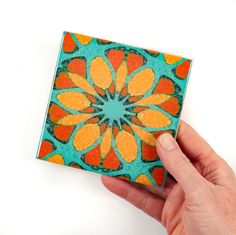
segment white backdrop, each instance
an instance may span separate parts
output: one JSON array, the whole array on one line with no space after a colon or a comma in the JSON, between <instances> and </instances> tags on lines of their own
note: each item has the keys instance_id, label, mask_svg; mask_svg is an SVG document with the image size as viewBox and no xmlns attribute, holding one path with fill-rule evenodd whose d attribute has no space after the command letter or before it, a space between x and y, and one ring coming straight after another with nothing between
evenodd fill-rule
<instances>
[{"instance_id":1,"label":"white backdrop","mask_svg":"<svg viewBox=\"0 0 236 235\"><path fill-rule=\"evenodd\" d=\"M51 1L47 0L33 1L28 0L16 1L0 1L0 77L1 81L0 100L0 134L1 152L0 175L0 235L7 235L74 235L78 234L87 235L121 235L164 234L164 230L159 223L110 193L102 186L99 175L37 160L35 158L55 67L62 31L67 30L128 44L184 56L194 60L182 117L200 132L236 172L235 134L236 100L236 0L230 0L178 0L112 1L108 0L80 1Z\"/></svg>"}]
</instances>

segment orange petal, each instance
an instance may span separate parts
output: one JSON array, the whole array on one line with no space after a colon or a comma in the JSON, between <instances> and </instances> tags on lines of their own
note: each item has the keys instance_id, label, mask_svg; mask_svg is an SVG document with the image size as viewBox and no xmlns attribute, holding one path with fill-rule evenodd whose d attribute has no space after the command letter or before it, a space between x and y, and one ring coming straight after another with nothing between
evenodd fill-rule
<instances>
[{"instance_id":1,"label":"orange petal","mask_svg":"<svg viewBox=\"0 0 236 235\"><path fill-rule=\"evenodd\" d=\"M116 78L116 92L119 93L125 84L125 83L127 76L127 62L125 61L123 61L121 65L119 67L117 71Z\"/></svg>"},{"instance_id":2,"label":"orange petal","mask_svg":"<svg viewBox=\"0 0 236 235\"><path fill-rule=\"evenodd\" d=\"M69 76L76 86L80 88L86 92L90 93L88 94L96 95L96 93L95 89L91 86L87 80L88 79L86 79L80 75L75 73L69 73Z\"/></svg>"},{"instance_id":3,"label":"orange petal","mask_svg":"<svg viewBox=\"0 0 236 235\"><path fill-rule=\"evenodd\" d=\"M105 132L101 142L101 157L104 158L105 158L106 154L107 155L111 148L112 136L112 128L110 127L108 127Z\"/></svg>"},{"instance_id":4,"label":"orange petal","mask_svg":"<svg viewBox=\"0 0 236 235\"><path fill-rule=\"evenodd\" d=\"M163 183L165 176L165 171L163 167L154 167L151 172L151 174L157 185L160 187Z\"/></svg>"},{"instance_id":5,"label":"orange petal","mask_svg":"<svg viewBox=\"0 0 236 235\"><path fill-rule=\"evenodd\" d=\"M100 154L100 147L98 144L97 146L85 154L85 158L84 159L85 163L86 163L93 166L97 166L99 165L101 161Z\"/></svg>"},{"instance_id":6,"label":"orange petal","mask_svg":"<svg viewBox=\"0 0 236 235\"><path fill-rule=\"evenodd\" d=\"M138 148L137 143L133 135L128 132L124 130L120 130L115 139L117 148L119 152L123 158L126 162L131 162L135 160L137 156Z\"/></svg>"},{"instance_id":7,"label":"orange petal","mask_svg":"<svg viewBox=\"0 0 236 235\"><path fill-rule=\"evenodd\" d=\"M70 109L75 110L81 110L86 108L90 106L90 102L84 94L77 92L73 91L69 91L57 95L57 99L65 106Z\"/></svg>"},{"instance_id":8,"label":"orange petal","mask_svg":"<svg viewBox=\"0 0 236 235\"><path fill-rule=\"evenodd\" d=\"M76 150L81 151L89 147L96 142L100 135L100 133L99 126L96 124L86 124L79 129L75 135L73 142L73 144Z\"/></svg>"},{"instance_id":9,"label":"orange petal","mask_svg":"<svg viewBox=\"0 0 236 235\"><path fill-rule=\"evenodd\" d=\"M124 51L115 49L111 50L110 50L107 55L107 56L115 71L117 71L117 70L122 62L124 58L125 54L124 56Z\"/></svg>"},{"instance_id":10,"label":"orange petal","mask_svg":"<svg viewBox=\"0 0 236 235\"><path fill-rule=\"evenodd\" d=\"M75 87L75 85L72 81L69 76L66 72L63 71L59 73L55 80L55 88L58 89L62 89Z\"/></svg>"},{"instance_id":11,"label":"orange petal","mask_svg":"<svg viewBox=\"0 0 236 235\"><path fill-rule=\"evenodd\" d=\"M139 68L139 67L143 65L144 61L143 62L143 57L141 55L133 53L129 53L127 57L128 70L128 74L132 73L134 71Z\"/></svg>"},{"instance_id":12,"label":"orange petal","mask_svg":"<svg viewBox=\"0 0 236 235\"><path fill-rule=\"evenodd\" d=\"M89 44L92 40L93 38L89 36L79 34L75 33L74 34L75 36L81 44L85 45Z\"/></svg>"},{"instance_id":13,"label":"orange petal","mask_svg":"<svg viewBox=\"0 0 236 235\"><path fill-rule=\"evenodd\" d=\"M159 93L168 94L173 94L175 93L175 89L173 81L167 78L165 78L161 77L154 91L153 90L153 94L161 94Z\"/></svg>"},{"instance_id":14,"label":"orange petal","mask_svg":"<svg viewBox=\"0 0 236 235\"><path fill-rule=\"evenodd\" d=\"M73 114L71 115L67 115L67 116L63 118L58 121L58 124L65 125L75 125L87 120L93 116L92 114Z\"/></svg>"},{"instance_id":15,"label":"orange petal","mask_svg":"<svg viewBox=\"0 0 236 235\"><path fill-rule=\"evenodd\" d=\"M119 159L115 153L113 149L114 148L111 148L108 154L105 158L103 164L104 168L111 170L117 170L119 167L121 163Z\"/></svg>"},{"instance_id":16,"label":"orange petal","mask_svg":"<svg viewBox=\"0 0 236 235\"><path fill-rule=\"evenodd\" d=\"M51 104L48 111L49 117L51 122L56 122L60 119L68 115L69 113L56 104L52 104L52 106Z\"/></svg>"},{"instance_id":17,"label":"orange petal","mask_svg":"<svg viewBox=\"0 0 236 235\"><path fill-rule=\"evenodd\" d=\"M165 60L167 64L173 64L181 60L182 59L184 58L181 57L168 54L164 54L164 60Z\"/></svg>"},{"instance_id":18,"label":"orange petal","mask_svg":"<svg viewBox=\"0 0 236 235\"><path fill-rule=\"evenodd\" d=\"M166 111L172 115L177 115L179 113L180 109L180 107L178 99L176 97L172 97L172 98L160 105L161 108Z\"/></svg>"},{"instance_id":19,"label":"orange petal","mask_svg":"<svg viewBox=\"0 0 236 235\"><path fill-rule=\"evenodd\" d=\"M151 68L147 68L142 70L141 71L134 75L128 83L128 91L131 96L136 96L143 95L152 87L155 77L155 75L152 69Z\"/></svg>"},{"instance_id":20,"label":"orange petal","mask_svg":"<svg viewBox=\"0 0 236 235\"><path fill-rule=\"evenodd\" d=\"M61 141L66 142L68 141L75 127L76 126L69 126L59 125L55 125L53 128L53 132L56 138L57 139Z\"/></svg>"},{"instance_id":21,"label":"orange petal","mask_svg":"<svg viewBox=\"0 0 236 235\"><path fill-rule=\"evenodd\" d=\"M46 156L54 150L54 146L52 142L48 140L43 140L41 144L38 156L39 160L40 159L44 158Z\"/></svg>"},{"instance_id":22,"label":"orange petal","mask_svg":"<svg viewBox=\"0 0 236 235\"><path fill-rule=\"evenodd\" d=\"M190 68L190 64L191 64L190 60L186 60L186 61L176 67L174 71L175 71L176 76L181 79L185 79L187 76Z\"/></svg>"},{"instance_id":23,"label":"orange petal","mask_svg":"<svg viewBox=\"0 0 236 235\"><path fill-rule=\"evenodd\" d=\"M157 153L156 146L152 146L147 144L144 142L142 142L142 159L143 161L147 161L149 162L154 161L158 159L158 155Z\"/></svg>"},{"instance_id":24,"label":"orange petal","mask_svg":"<svg viewBox=\"0 0 236 235\"><path fill-rule=\"evenodd\" d=\"M68 61L70 61L67 65L67 67L68 71L72 73L76 73L80 75L85 78L86 76L86 68L85 59L79 58L75 58L71 60Z\"/></svg>"},{"instance_id":25,"label":"orange petal","mask_svg":"<svg viewBox=\"0 0 236 235\"><path fill-rule=\"evenodd\" d=\"M145 105L143 106L150 105L159 105L163 103L171 98L171 96L164 94L154 94L137 101L135 104L138 105Z\"/></svg>"},{"instance_id":26,"label":"orange petal","mask_svg":"<svg viewBox=\"0 0 236 235\"><path fill-rule=\"evenodd\" d=\"M91 61L90 70L91 77L95 85L105 90L105 89L109 88L110 85L112 81L112 74L108 66L102 57L97 57Z\"/></svg>"},{"instance_id":27,"label":"orange petal","mask_svg":"<svg viewBox=\"0 0 236 235\"><path fill-rule=\"evenodd\" d=\"M133 102L137 101L143 97L141 96L131 96L128 100L129 102Z\"/></svg>"},{"instance_id":28,"label":"orange petal","mask_svg":"<svg viewBox=\"0 0 236 235\"><path fill-rule=\"evenodd\" d=\"M152 128L162 128L170 125L171 124L171 120L165 115L161 112L157 110L148 109L138 113L137 117L143 124L144 126Z\"/></svg>"},{"instance_id":29,"label":"orange petal","mask_svg":"<svg viewBox=\"0 0 236 235\"><path fill-rule=\"evenodd\" d=\"M153 185L151 181L145 174L143 174L139 175L136 179L135 182L146 185L152 186Z\"/></svg>"},{"instance_id":30,"label":"orange petal","mask_svg":"<svg viewBox=\"0 0 236 235\"><path fill-rule=\"evenodd\" d=\"M156 146L156 139L153 135L153 134L133 124L131 124L131 126L134 131L139 137L141 140L150 145L155 146Z\"/></svg>"},{"instance_id":31,"label":"orange petal","mask_svg":"<svg viewBox=\"0 0 236 235\"><path fill-rule=\"evenodd\" d=\"M64 160L62 156L58 154L57 154L55 155L54 155L48 158L47 161L50 162L56 163L59 164L64 164Z\"/></svg>"},{"instance_id":32,"label":"orange petal","mask_svg":"<svg viewBox=\"0 0 236 235\"><path fill-rule=\"evenodd\" d=\"M69 53L73 52L76 48L76 44L74 40L69 32L67 32L64 37L63 46L63 51L67 53Z\"/></svg>"}]
</instances>

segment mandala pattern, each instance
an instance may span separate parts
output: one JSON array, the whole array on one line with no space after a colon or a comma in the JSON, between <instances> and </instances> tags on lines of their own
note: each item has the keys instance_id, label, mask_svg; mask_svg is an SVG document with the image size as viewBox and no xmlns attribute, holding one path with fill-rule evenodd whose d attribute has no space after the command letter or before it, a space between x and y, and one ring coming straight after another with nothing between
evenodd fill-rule
<instances>
[{"instance_id":1,"label":"mandala pattern","mask_svg":"<svg viewBox=\"0 0 236 235\"><path fill-rule=\"evenodd\" d=\"M73 33L65 32L63 38L54 84L47 113L47 118L45 123L37 157L44 160L112 176L127 180L149 185L164 186L167 173L157 155L155 145L157 137L165 131L175 136L177 129L191 61L184 58L120 44Z\"/></svg>"}]
</instances>

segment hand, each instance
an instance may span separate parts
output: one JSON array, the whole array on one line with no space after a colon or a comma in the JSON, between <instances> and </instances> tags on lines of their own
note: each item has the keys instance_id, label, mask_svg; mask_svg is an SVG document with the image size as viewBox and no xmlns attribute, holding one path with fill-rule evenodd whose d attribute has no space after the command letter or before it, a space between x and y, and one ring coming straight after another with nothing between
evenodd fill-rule
<instances>
[{"instance_id":1,"label":"hand","mask_svg":"<svg viewBox=\"0 0 236 235\"><path fill-rule=\"evenodd\" d=\"M123 198L149 215L160 221L167 230L168 234L207 235L236 234L236 179L232 170L224 160L218 156L208 144L185 122L181 122L177 138L179 146L172 136L168 134L164 134L159 137L157 141L157 148L158 154L165 167L168 171L176 180L169 176L167 179L166 187L163 189L145 186L141 186L134 183L130 183L112 177L102 176L102 183L112 192Z\"/></svg>"}]
</instances>

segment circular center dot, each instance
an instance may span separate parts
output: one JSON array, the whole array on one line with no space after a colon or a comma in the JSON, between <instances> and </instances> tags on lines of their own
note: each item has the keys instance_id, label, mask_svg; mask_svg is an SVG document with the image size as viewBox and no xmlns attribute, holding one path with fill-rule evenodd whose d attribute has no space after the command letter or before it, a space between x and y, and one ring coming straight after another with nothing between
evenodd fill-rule
<instances>
[{"instance_id":1,"label":"circular center dot","mask_svg":"<svg viewBox=\"0 0 236 235\"><path fill-rule=\"evenodd\" d=\"M105 103L103 109L105 116L111 120L117 120L124 116L125 111L124 106L120 101L116 100L109 100L109 101Z\"/></svg>"}]
</instances>

